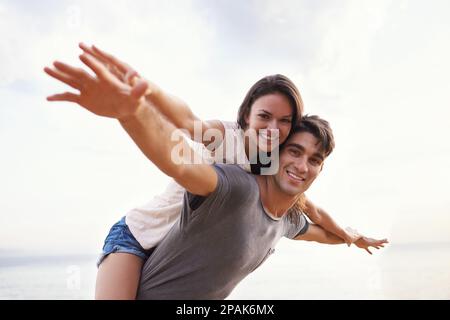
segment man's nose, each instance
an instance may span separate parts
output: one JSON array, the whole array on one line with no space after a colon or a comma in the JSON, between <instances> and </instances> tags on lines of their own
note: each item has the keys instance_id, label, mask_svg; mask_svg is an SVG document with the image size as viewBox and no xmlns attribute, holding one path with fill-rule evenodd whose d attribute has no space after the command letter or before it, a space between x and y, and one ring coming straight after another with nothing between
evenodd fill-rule
<instances>
[{"instance_id":1,"label":"man's nose","mask_svg":"<svg viewBox=\"0 0 450 320\"><path fill-rule=\"evenodd\" d=\"M295 168L296 168L298 172L303 174L308 172L308 168L307 161L306 157L303 156L303 157L298 158L295 163Z\"/></svg>"}]
</instances>

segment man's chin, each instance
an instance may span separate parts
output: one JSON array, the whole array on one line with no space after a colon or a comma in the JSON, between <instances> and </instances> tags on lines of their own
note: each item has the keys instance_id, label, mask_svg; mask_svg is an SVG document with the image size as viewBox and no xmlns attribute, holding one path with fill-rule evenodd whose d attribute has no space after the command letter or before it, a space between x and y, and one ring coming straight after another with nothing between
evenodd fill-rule
<instances>
[{"instance_id":1,"label":"man's chin","mask_svg":"<svg viewBox=\"0 0 450 320\"><path fill-rule=\"evenodd\" d=\"M303 188L296 188L290 187L286 187L281 191L287 195L294 197L299 195L300 194L304 192Z\"/></svg>"}]
</instances>

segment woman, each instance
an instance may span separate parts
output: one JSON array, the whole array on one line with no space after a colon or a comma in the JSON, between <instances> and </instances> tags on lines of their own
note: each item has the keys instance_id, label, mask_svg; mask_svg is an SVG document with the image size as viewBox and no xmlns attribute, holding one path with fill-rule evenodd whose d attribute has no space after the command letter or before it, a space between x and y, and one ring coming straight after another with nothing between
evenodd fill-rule
<instances>
[{"instance_id":1,"label":"woman","mask_svg":"<svg viewBox=\"0 0 450 320\"><path fill-rule=\"evenodd\" d=\"M208 147L215 155L215 161L223 161L236 163L239 153L244 154L242 163L237 162L246 170L255 173L263 173L260 163L252 160L260 154L269 154L287 139L291 129L301 117L303 112L303 103L298 89L287 77L280 75L266 76L251 87L239 109L236 123L220 121L200 121L184 102L166 93L154 84L141 79L134 70L124 63L94 46L90 47L80 44L84 54L80 56L81 61L94 71L98 78L94 78L81 69L77 69L59 62L53 63L56 69L44 68L49 75L79 90L81 95L67 93L50 96L49 101L71 101L79 104L99 115L112 116L119 119L122 125L126 127L127 113L134 108L138 108L138 101L144 97L179 129L186 129L192 138ZM135 299L142 266L154 248L167 233L179 216L185 190L173 181L164 193L155 198L145 206L131 210L128 214L112 227L106 239L100 259L96 287L96 299ZM345 231L336 224L326 212L316 208L308 199L299 199L299 206L310 218L313 222L342 238L349 244L358 239L358 235ZM215 129L220 133L213 142L201 135L196 135L196 125L204 132ZM116 115L103 114L98 106L102 104L117 105ZM101 95L103 87L116 86L118 95ZM240 146L236 149L229 150L229 145ZM224 155L224 159L217 159L217 154Z\"/></svg>"}]
</instances>

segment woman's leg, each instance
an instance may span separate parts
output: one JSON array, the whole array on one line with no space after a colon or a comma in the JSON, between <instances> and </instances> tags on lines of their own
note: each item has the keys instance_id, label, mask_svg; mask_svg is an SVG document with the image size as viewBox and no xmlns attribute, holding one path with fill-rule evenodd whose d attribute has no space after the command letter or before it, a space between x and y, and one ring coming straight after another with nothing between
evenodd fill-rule
<instances>
[{"instance_id":1,"label":"woman's leg","mask_svg":"<svg viewBox=\"0 0 450 320\"><path fill-rule=\"evenodd\" d=\"M111 253L102 261L98 269L95 294L95 299L102 300L132 300L136 299L137 292L142 268L144 261L143 259L133 254L125 253Z\"/></svg>"}]
</instances>

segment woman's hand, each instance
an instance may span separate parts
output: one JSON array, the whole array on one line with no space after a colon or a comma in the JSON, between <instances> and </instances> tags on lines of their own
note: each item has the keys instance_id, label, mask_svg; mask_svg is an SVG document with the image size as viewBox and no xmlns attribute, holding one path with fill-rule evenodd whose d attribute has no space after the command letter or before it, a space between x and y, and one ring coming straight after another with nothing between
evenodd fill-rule
<instances>
[{"instance_id":1,"label":"woman's hand","mask_svg":"<svg viewBox=\"0 0 450 320\"><path fill-rule=\"evenodd\" d=\"M373 254L372 253L369 249L369 247L373 247L377 249L384 246L385 243L388 243L388 240L386 239L379 240L362 236L361 238L360 238L356 241L354 243L356 246L362 249L365 249L369 254Z\"/></svg>"},{"instance_id":2,"label":"woman's hand","mask_svg":"<svg viewBox=\"0 0 450 320\"><path fill-rule=\"evenodd\" d=\"M140 76L137 71L132 68L131 66L112 55L100 49L94 45L88 47L85 43L80 43L79 46L85 53L94 57L108 69L118 79L126 84L133 86L138 80L143 80Z\"/></svg>"}]
</instances>

